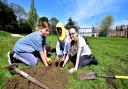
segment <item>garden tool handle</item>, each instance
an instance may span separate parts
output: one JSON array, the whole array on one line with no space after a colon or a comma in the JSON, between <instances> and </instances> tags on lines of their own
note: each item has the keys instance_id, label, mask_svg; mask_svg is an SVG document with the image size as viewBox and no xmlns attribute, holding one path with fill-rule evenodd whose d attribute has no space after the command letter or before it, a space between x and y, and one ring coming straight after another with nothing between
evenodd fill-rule
<instances>
[{"instance_id":1,"label":"garden tool handle","mask_svg":"<svg viewBox=\"0 0 128 89\"><path fill-rule=\"evenodd\" d=\"M21 70L20 69L15 67L14 70L21 75L35 84L41 87L41 88L48 89L49 89L49 88L38 80L34 78L25 72Z\"/></svg>"},{"instance_id":2,"label":"garden tool handle","mask_svg":"<svg viewBox=\"0 0 128 89\"><path fill-rule=\"evenodd\" d=\"M110 78L123 79L128 79L128 76L120 76L110 75L106 75L98 74L95 76L99 77Z\"/></svg>"},{"instance_id":3,"label":"garden tool handle","mask_svg":"<svg viewBox=\"0 0 128 89\"><path fill-rule=\"evenodd\" d=\"M120 79L128 79L128 76L115 76L115 78Z\"/></svg>"},{"instance_id":4,"label":"garden tool handle","mask_svg":"<svg viewBox=\"0 0 128 89\"><path fill-rule=\"evenodd\" d=\"M100 74L96 74L97 77L109 78L115 78L115 76L113 75L106 75Z\"/></svg>"}]
</instances>

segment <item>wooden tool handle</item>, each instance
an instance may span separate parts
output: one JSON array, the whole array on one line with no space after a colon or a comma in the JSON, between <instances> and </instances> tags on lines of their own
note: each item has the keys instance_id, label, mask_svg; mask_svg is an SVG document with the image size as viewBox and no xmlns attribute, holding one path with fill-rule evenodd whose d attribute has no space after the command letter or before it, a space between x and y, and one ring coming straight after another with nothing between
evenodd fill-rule
<instances>
[{"instance_id":1,"label":"wooden tool handle","mask_svg":"<svg viewBox=\"0 0 128 89\"><path fill-rule=\"evenodd\" d=\"M28 74L18 68L15 67L14 70L21 75L35 84L41 87L41 88L48 89L50 89L45 85L43 84L39 81Z\"/></svg>"}]
</instances>

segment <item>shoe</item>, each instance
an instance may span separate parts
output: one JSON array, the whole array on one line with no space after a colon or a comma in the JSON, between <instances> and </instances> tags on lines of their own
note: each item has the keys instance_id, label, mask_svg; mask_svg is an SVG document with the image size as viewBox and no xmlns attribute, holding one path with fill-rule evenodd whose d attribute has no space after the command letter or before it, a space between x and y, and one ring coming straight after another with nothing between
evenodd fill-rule
<instances>
[{"instance_id":1,"label":"shoe","mask_svg":"<svg viewBox=\"0 0 128 89\"><path fill-rule=\"evenodd\" d=\"M16 60L13 56L14 55L14 51L10 51L7 53L8 59L8 63L11 64L15 63L15 59Z\"/></svg>"},{"instance_id":2,"label":"shoe","mask_svg":"<svg viewBox=\"0 0 128 89\"><path fill-rule=\"evenodd\" d=\"M91 62L89 63L96 65L98 65L98 62L95 56L93 55L91 55Z\"/></svg>"}]
</instances>

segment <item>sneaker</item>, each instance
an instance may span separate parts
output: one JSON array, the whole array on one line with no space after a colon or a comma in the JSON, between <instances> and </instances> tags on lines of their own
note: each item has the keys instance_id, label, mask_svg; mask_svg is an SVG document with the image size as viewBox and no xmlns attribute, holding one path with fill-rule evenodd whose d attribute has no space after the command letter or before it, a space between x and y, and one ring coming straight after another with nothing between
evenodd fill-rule
<instances>
[{"instance_id":1,"label":"sneaker","mask_svg":"<svg viewBox=\"0 0 128 89\"><path fill-rule=\"evenodd\" d=\"M13 57L14 53L13 51L9 51L7 54L8 58L8 63L11 64L15 63L15 58Z\"/></svg>"},{"instance_id":2,"label":"sneaker","mask_svg":"<svg viewBox=\"0 0 128 89\"><path fill-rule=\"evenodd\" d=\"M89 63L96 65L98 65L98 62L95 56L93 55L91 55L91 62Z\"/></svg>"}]
</instances>

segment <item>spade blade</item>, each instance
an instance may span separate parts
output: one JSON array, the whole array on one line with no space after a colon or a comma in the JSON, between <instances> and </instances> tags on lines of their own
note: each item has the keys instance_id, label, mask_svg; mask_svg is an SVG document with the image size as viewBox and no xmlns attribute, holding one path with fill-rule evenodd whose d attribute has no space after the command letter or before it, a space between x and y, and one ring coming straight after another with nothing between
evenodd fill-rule
<instances>
[{"instance_id":1,"label":"spade blade","mask_svg":"<svg viewBox=\"0 0 128 89\"><path fill-rule=\"evenodd\" d=\"M78 76L81 80L94 79L96 79L96 73L94 72L91 72L87 73L79 73Z\"/></svg>"}]
</instances>

